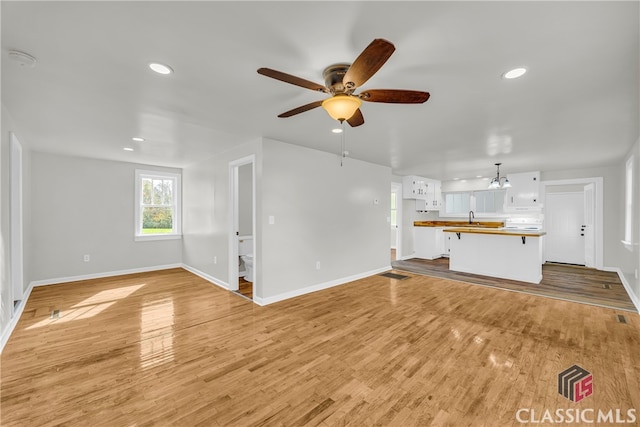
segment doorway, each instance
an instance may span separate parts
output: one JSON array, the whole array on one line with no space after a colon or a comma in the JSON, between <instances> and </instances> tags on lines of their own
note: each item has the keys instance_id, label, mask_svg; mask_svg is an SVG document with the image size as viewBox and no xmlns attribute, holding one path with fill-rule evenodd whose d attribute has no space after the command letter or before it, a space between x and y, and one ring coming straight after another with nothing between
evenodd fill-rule
<instances>
[{"instance_id":1,"label":"doorway","mask_svg":"<svg viewBox=\"0 0 640 427\"><path fill-rule=\"evenodd\" d=\"M545 230L547 234L544 238L544 261L579 265L599 269L603 269L603 179L599 177L591 178L551 181L542 182L542 189L544 204Z\"/></svg>"},{"instance_id":2,"label":"doorway","mask_svg":"<svg viewBox=\"0 0 640 427\"><path fill-rule=\"evenodd\" d=\"M398 183L391 183L391 201L390 205L391 207L389 219L390 229L390 260L394 261L402 258L402 250L401 252L402 244L402 184Z\"/></svg>"},{"instance_id":3,"label":"doorway","mask_svg":"<svg viewBox=\"0 0 640 427\"><path fill-rule=\"evenodd\" d=\"M11 282L10 289L10 301L12 301L12 316L15 315L20 304L24 297L23 280L23 226L22 222L23 214L23 192L22 178L23 174L22 165L22 147L15 134L10 133L10 199L11 203L10 208L10 266L11 264L10 277Z\"/></svg>"},{"instance_id":4,"label":"doorway","mask_svg":"<svg viewBox=\"0 0 640 427\"><path fill-rule=\"evenodd\" d=\"M577 192L555 192L547 194L546 203L546 260L552 262L581 265L585 265L584 216L584 191Z\"/></svg>"},{"instance_id":5,"label":"doorway","mask_svg":"<svg viewBox=\"0 0 640 427\"><path fill-rule=\"evenodd\" d=\"M255 196L255 155L230 162L231 216L231 224L229 246L229 289L234 292L246 298L253 300L256 293L256 284L257 280L256 267L257 263L256 255Z\"/></svg>"}]
</instances>

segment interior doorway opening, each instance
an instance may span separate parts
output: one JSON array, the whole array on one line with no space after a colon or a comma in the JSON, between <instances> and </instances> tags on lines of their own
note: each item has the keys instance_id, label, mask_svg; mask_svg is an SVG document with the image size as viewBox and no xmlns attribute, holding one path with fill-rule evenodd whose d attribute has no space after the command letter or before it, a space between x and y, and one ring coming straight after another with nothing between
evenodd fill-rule
<instances>
[{"instance_id":1,"label":"interior doorway opening","mask_svg":"<svg viewBox=\"0 0 640 427\"><path fill-rule=\"evenodd\" d=\"M256 292L256 284L258 276L256 272L256 245L255 232L256 228L255 201L255 156L249 156L230 163L231 211L231 225L229 247L229 289L234 292L253 301Z\"/></svg>"},{"instance_id":2,"label":"interior doorway opening","mask_svg":"<svg viewBox=\"0 0 640 427\"><path fill-rule=\"evenodd\" d=\"M402 185L399 183L391 183L391 195L390 206L391 206L389 218L390 230L390 261L394 261L402 258L402 253L401 249L402 245Z\"/></svg>"}]
</instances>

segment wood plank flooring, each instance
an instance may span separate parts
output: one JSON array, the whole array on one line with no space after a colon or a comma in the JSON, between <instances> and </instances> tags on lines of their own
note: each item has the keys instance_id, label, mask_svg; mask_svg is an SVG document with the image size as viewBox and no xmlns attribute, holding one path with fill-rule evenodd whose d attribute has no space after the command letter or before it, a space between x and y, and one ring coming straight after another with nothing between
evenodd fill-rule
<instances>
[{"instance_id":1,"label":"wood plank flooring","mask_svg":"<svg viewBox=\"0 0 640 427\"><path fill-rule=\"evenodd\" d=\"M247 298L252 299L253 297L253 283L246 280L245 279L244 277L240 277L239 280L239 286L238 293L239 293Z\"/></svg>"},{"instance_id":2,"label":"wood plank flooring","mask_svg":"<svg viewBox=\"0 0 640 427\"><path fill-rule=\"evenodd\" d=\"M554 298L623 310L637 312L637 310L616 273L601 271L584 267L569 265L547 263L543 265L543 278L540 284L533 284L512 280L489 277L453 271L449 270L449 258L440 258L435 260L415 259L391 262L394 268L411 272L487 286Z\"/></svg>"},{"instance_id":3,"label":"wood plank flooring","mask_svg":"<svg viewBox=\"0 0 640 427\"><path fill-rule=\"evenodd\" d=\"M516 411L531 408L538 414L559 409L627 410L640 408L640 318L638 314L500 290L400 271L410 278L399 280L376 276L262 307L211 284L181 268L162 271L35 288L14 332L1 355L0 422L2 426L334 426L517 426ZM557 392L557 374L576 363L593 374L593 394L574 404ZM60 309L59 319L49 318L53 309ZM627 324L617 322L618 314L625 315Z\"/></svg>"}]
</instances>

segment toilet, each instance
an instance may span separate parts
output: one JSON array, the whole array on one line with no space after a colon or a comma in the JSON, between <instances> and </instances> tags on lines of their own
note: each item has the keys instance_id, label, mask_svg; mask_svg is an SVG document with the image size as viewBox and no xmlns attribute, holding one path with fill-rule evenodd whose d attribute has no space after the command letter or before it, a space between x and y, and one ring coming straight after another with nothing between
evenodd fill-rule
<instances>
[{"instance_id":1,"label":"toilet","mask_svg":"<svg viewBox=\"0 0 640 427\"><path fill-rule=\"evenodd\" d=\"M240 236L239 239L239 250L238 254L244 263L245 267L245 275L244 277L246 281L253 282L253 236Z\"/></svg>"}]
</instances>

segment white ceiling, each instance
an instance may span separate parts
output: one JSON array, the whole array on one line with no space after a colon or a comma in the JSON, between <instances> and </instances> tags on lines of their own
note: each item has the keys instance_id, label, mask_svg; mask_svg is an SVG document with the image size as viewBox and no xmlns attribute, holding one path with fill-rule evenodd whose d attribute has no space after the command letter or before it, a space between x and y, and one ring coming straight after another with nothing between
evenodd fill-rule
<instances>
[{"instance_id":1,"label":"white ceiling","mask_svg":"<svg viewBox=\"0 0 640 427\"><path fill-rule=\"evenodd\" d=\"M502 161L501 172L581 168L618 163L639 136L639 1L615 2L210 2L20 2L2 1L2 103L9 110L23 145L39 151L180 167L261 136L339 154L341 137L330 132L337 124L320 108L289 118L277 118L277 114L327 96L258 75L256 69L266 66L322 84L322 69L336 62L352 62L373 38L384 38L396 44L395 54L363 87L424 90L432 93L429 102L419 105L363 103L365 125L345 131L347 149L352 157L392 167L398 175L417 174L445 180L495 174L494 162ZM35 68L25 68L7 59L9 49L21 50L38 58ZM156 75L146 67L151 60L169 64L176 72L170 76ZM518 80L502 80L501 73L516 66L526 66L530 71ZM142 144L131 141L133 135L147 138ZM134 152L122 151L125 146L134 147Z\"/></svg>"}]
</instances>

